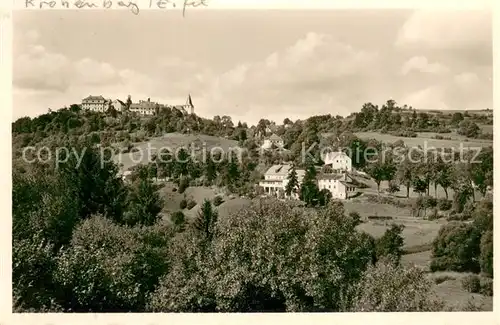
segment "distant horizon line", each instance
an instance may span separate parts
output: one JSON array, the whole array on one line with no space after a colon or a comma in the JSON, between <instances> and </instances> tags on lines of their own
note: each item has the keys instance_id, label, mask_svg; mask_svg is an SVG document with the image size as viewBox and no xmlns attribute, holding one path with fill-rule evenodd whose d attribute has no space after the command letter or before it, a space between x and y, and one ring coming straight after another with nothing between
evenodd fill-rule
<instances>
[{"instance_id":1,"label":"distant horizon line","mask_svg":"<svg viewBox=\"0 0 500 325\"><path fill-rule=\"evenodd\" d=\"M401 110L406 111L434 112L475 112L493 112L493 109L489 108L485 108L479 109L475 108L467 109L447 109L443 108L437 109L424 109L412 107L410 104L407 108L399 107ZM361 111L361 107L360 109L350 112L349 115L345 115L332 113L328 113L320 114L322 113L313 114L308 117L332 115L333 117L340 116L345 119L353 114ZM50 113L48 111L45 113L36 113L32 115L27 115L16 118L10 123L13 123L18 120L27 117L31 119L36 118L43 115ZM48 110L52 110L52 112L56 112L65 109L69 109L71 105L76 105L81 106L81 103L72 103L63 107L53 110L49 107ZM217 114L211 117L204 116L194 113L194 115L207 119L212 120L217 115L221 117L225 115L234 118L228 114ZM308 119L300 119L302 118L294 119L290 116L286 116L282 119L288 118L293 121L304 121ZM239 122L244 123L251 126L259 124L257 122L253 124L243 120L239 120ZM166 105L175 108L176 105ZM269 121L277 123L274 119ZM365 103L373 103L369 101ZM266 119L264 116L262 119ZM376 106L380 105L374 104Z\"/></svg>"}]
</instances>

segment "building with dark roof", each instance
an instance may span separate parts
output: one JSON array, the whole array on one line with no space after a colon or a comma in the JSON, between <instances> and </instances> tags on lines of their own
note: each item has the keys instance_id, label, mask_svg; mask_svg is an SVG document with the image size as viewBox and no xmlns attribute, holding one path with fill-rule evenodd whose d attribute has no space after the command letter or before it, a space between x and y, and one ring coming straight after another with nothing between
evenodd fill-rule
<instances>
[{"instance_id":1,"label":"building with dark roof","mask_svg":"<svg viewBox=\"0 0 500 325\"><path fill-rule=\"evenodd\" d=\"M110 106L110 101L105 99L103 96L99 95L100 96L95 96L89 95L89 96L83 99L82 98L82 103L81 105L83 110L87 110L99 112L106 112Z\"/></svg>"}]
</instances>

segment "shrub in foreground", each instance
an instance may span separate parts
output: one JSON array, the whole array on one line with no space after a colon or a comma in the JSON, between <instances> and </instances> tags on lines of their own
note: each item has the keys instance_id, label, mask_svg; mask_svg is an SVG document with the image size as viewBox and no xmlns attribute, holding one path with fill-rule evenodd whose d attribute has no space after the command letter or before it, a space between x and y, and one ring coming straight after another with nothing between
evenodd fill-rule
<instances>
[{"instance_id":1,"label":"shrub in foreground","mask_svg":"<svg viewBox=\"0 0 500 325\"><path fill-rule=\"evenodd\" d=\"M439 199L437 203L439 210L443 211L447 211L451 209L452 205L452 201L444 198L440 199Z\"/></svg>"},{"instance_id":2,"label":"shrub in foreground","mask_svg":"<svg viewBox=\"0 0 500 325\"><path fill-rule=\"evenodd\" d=\"M480 249L481 250L480 257L480 261L481 271L485 274L491 277L493 276L493 231L489 230L483 234L481 238Z\"/></svg>"},{"instance_id":3,"label":"shrub in foreground","mask_svg":"<svg viewBox=\"0 0 500 325\"><path fill-rule=\"evenodd\" d=\"M216 196L213 200L214 205L217 206L218 206L223 203L223 200L221 196Z\"/></svg>"},{"instance_id":4,"label":"shrub in foreground","mask_svg":"<svg viewBox=\"0 0 500 325\"><path fill-rule=\"evenodd\" d=\"M477 258L480 252L479 246L480 240L480 236L473 225L455 221L442 226L433 242L433 254L430 267L432 272L445 270L461 272L472 272L476 273L480 270Z\"/></svg>"},{"instance_id":5,"label":"shrub in foreground","mask_svg":"<svg viewBox=\"0 0 500 325\"><path fill-rule=\"evenodd\" d=\"M493 296L493 280L489 278L483 278L481 282L481 286L480 293L486 296Z\"/></svg>"},{"instance_id":6,"label":"shrub in foreground","mask_svg":"<svg viewBox=\"0 0 500 325\"><path fill-rule=\"evenodd\" d=\"M351 311L356 312L418 312L439 311L443 309L443 303L436 299L432 299L432 282L428 280L424 271L416 267L408 268L397 266L388 260L382 260L375 266L369 267L358 286L356 294Z\"/></svg>"},{"instance_id":7,"label":"shrub in foreground","mask_svg":"<svg viewBox=\"0 0 500 325\"><path fill-rule=\"evenodd\" d=\"M193 200L189 200L187 204L187 209L190 210L195 206L196 206L197 203Z\"/></svg>"},{"instance_id":8,"label":"shrub in foreground","mask_svg":"<svg viewBox=\"0 0 500 325\"><path fill-rule=\"evenodd\" d=\"M479 293L481 289L481 284L479 276L475 275L468 275L462 279L462 288L468 292L473 293Z\"/></svg>"}]
</instances>

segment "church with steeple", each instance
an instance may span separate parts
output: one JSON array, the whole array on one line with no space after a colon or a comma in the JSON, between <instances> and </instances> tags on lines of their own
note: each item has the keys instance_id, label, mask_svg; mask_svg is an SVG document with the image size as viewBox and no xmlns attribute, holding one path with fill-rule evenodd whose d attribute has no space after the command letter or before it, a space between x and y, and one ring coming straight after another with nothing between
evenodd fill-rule
<instances>
[{"instance_id":1,"label":"church with steeple","mask_svg":"<svg viewBox=\"0 0 500 325\"><path fill-rule=\"evenodd\" d=\"M189 112L190 114L194 114L194 106L192 100L190 93L187 98L186 103L183 105L176 105L173 107L182 111L186 114Z\"/></svg>"},{"instance_id":2,"label":"church with steeple","mask_svg":"<svg viewBox=\"0 0 500 325\"><path fill-rule=\"evenodd\" d=\"M194 114L194 104L193 106L191 95L189 94L185 105L186 109L187 112L189 109L190 114Z\"/></svg>"}]
</instances>

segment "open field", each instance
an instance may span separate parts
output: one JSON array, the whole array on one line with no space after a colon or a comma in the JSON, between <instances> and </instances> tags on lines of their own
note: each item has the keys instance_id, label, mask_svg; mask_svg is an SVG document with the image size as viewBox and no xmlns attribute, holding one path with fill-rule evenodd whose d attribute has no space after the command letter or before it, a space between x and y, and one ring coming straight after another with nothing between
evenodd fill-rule
<instances>
[{"instance_id":1,"label":"open field","mask_svg":"<svg viewBox=\"0 0 500 325\"><path fill-rule=\"evenodd\" d=\"M408 207L398 207L394 205L390 204L384 204L369 202L363 197L342 201L343 202L346 213L355 212L359 213L363 217L373 216L377 215L380 216L403 217L411 217L411 209Z\"/></svg>"},{"instance_id":2,"label":"open field","mask_svg":"<svg viewBox=\"0 0 500 325\"><path fill-rule=\"evenodd\" d=\"M464 310L469 301L477 306L481 306L482 311L493 311L493 297L489 297L481 294L467 292L462 286L461 280L471 273L443 272L437 272L433 273L429 273L429 278L434 279L437 277L446 277L450 279L434 285L434 289L436 296L444 301L446 305L445 307L455 310Z\"/></svg>"},{"instance_id":3,"label":"open field","mask_svg":"<svg viewBox=\"0 0 500 325\"><path fill-rule=\"evenodd\" d=\"M493 133L493 125L489 125L481 124L482 125L478 125L483 133Z\"/></svg>"},{"instance_id":4,"label":"open field","mask_svg":"<svg viewBox=\"0 0 500 325\"><path fill-rule=\"evenodd\" d=\"M123 164L120 169L126 170L135 165L142 163L147 163L150 159L152 155L162 148L167 148L175 152L176 148L186 147L190 151L189 147L193 142L198 149L207 149L207 157L209 157L211 148L217 147L221 148L225 151L232 147L237 147L238 142L233 140L217 137L205 135L183 134L177 133L168 133L161 137L151 138L148 142L135 143L134 147L139 148L138 152L119 154L115 155L114 160L119 164Z\"/></svg>"},{"instance_id":5,"label":"open field","mask_svg":"<svg viewBox=\"0 0 500 325\"><path fill-rule=\"evenodd\" d=\"M243 207L251 203L250 199L244 199L232 196L227 196L215 187L208 187L198 186L188 187L183 194L172 190L178 187L172 183L166 183L164 187L160 189L160 195L164 200L163 214L168 214L180 210L179 204L184 198L188 201L193 200L198 204L189 210L187 209L182 210L188 220L195 217L205 199L212 201L216 196L220 196L223 198L223 202L217 209L221 217L227 216L231 213L236 212Z\"/></svg>"},{"instance_id":6,"label":"open field","mask_svg":"<svg viewBox=\"0 0 500 325\"><path fill-rule=\"evenodd\" d=\"M454 110L450 110L446 109L447 110L441 109L416 109L417 113L421 113L435 114L437 113L445 115L451 115L455 113L460 113L464 114L467 113L471 115L488 115L492 114L492 110L481 109L475 110L473 109L469 110L461 109L463 110L458 109Z\"/></svg>"},{"instance_id":7,"label":"open field","mask_svg":"<svg viewBox=\"0 0 500 325\"><path fill-rule=\"evenodd\" d=\"M415 138L394 136L389 134L383 134L376 132L358 132L354 134L361 139L375 139L387 143L393 143L401 139L407 146L414 147L420 146L423 148L454 148L456 149L474 147L485 147L492 146L493 142L489 140L483 140L469 139L468 141L455 134L442 134L442 136L451 137L455 140L444 140L432 139L431 137L436 135L436 133L419 133L417 138Z\"/></svg>"},{"instance_id":8,"label":"open field","mask_svg":"<svg viewBox=\"0 0 500 325\"><path fill-rule=\"evenodd\" d=\"M426 245L430 245L437 235L439 230L444 223L441 221L432 221L409 218L395 218L394 220L384 221L368 221L358 226L358 229L367 233L377 238L381 237L385 232L386 230L390 228L391 224L398 224L404 226L403 234L404 242L404 249L410 249L413 247L418 247Z\"/></svg>"},{"instance_id":9,"label":"open field","mask_svg":"<svg viewBox=\"0 0 500 325\"><path fill-rule=\"evenodd\" d=\"M411 254L407 254L402 256L401 263L406 266L416 266L424 269L428 271L430 269L429 268L432 255L431 249L426 251Z\"/></svg>"},{"instance_id":10,"label":"open field","mask_svg":"<svg viewBox=\"0 0 500 325\"><path fill-rule=\"evenodd\" d=\"M182 194L177 191L174 192L173 189L178 187L174 184L169 182L167 182L164 187L160 189L160 195L164 200L164 211L169 212L173 212L179 210L179 206L181 201L185 198L187 200L194 200L197 204L201 204L205 198L211 200L219 193L217 190L209 187L188 187ZM198 206L196 206L192 209L194 209Z\"/></svg>"}]
</instances>

